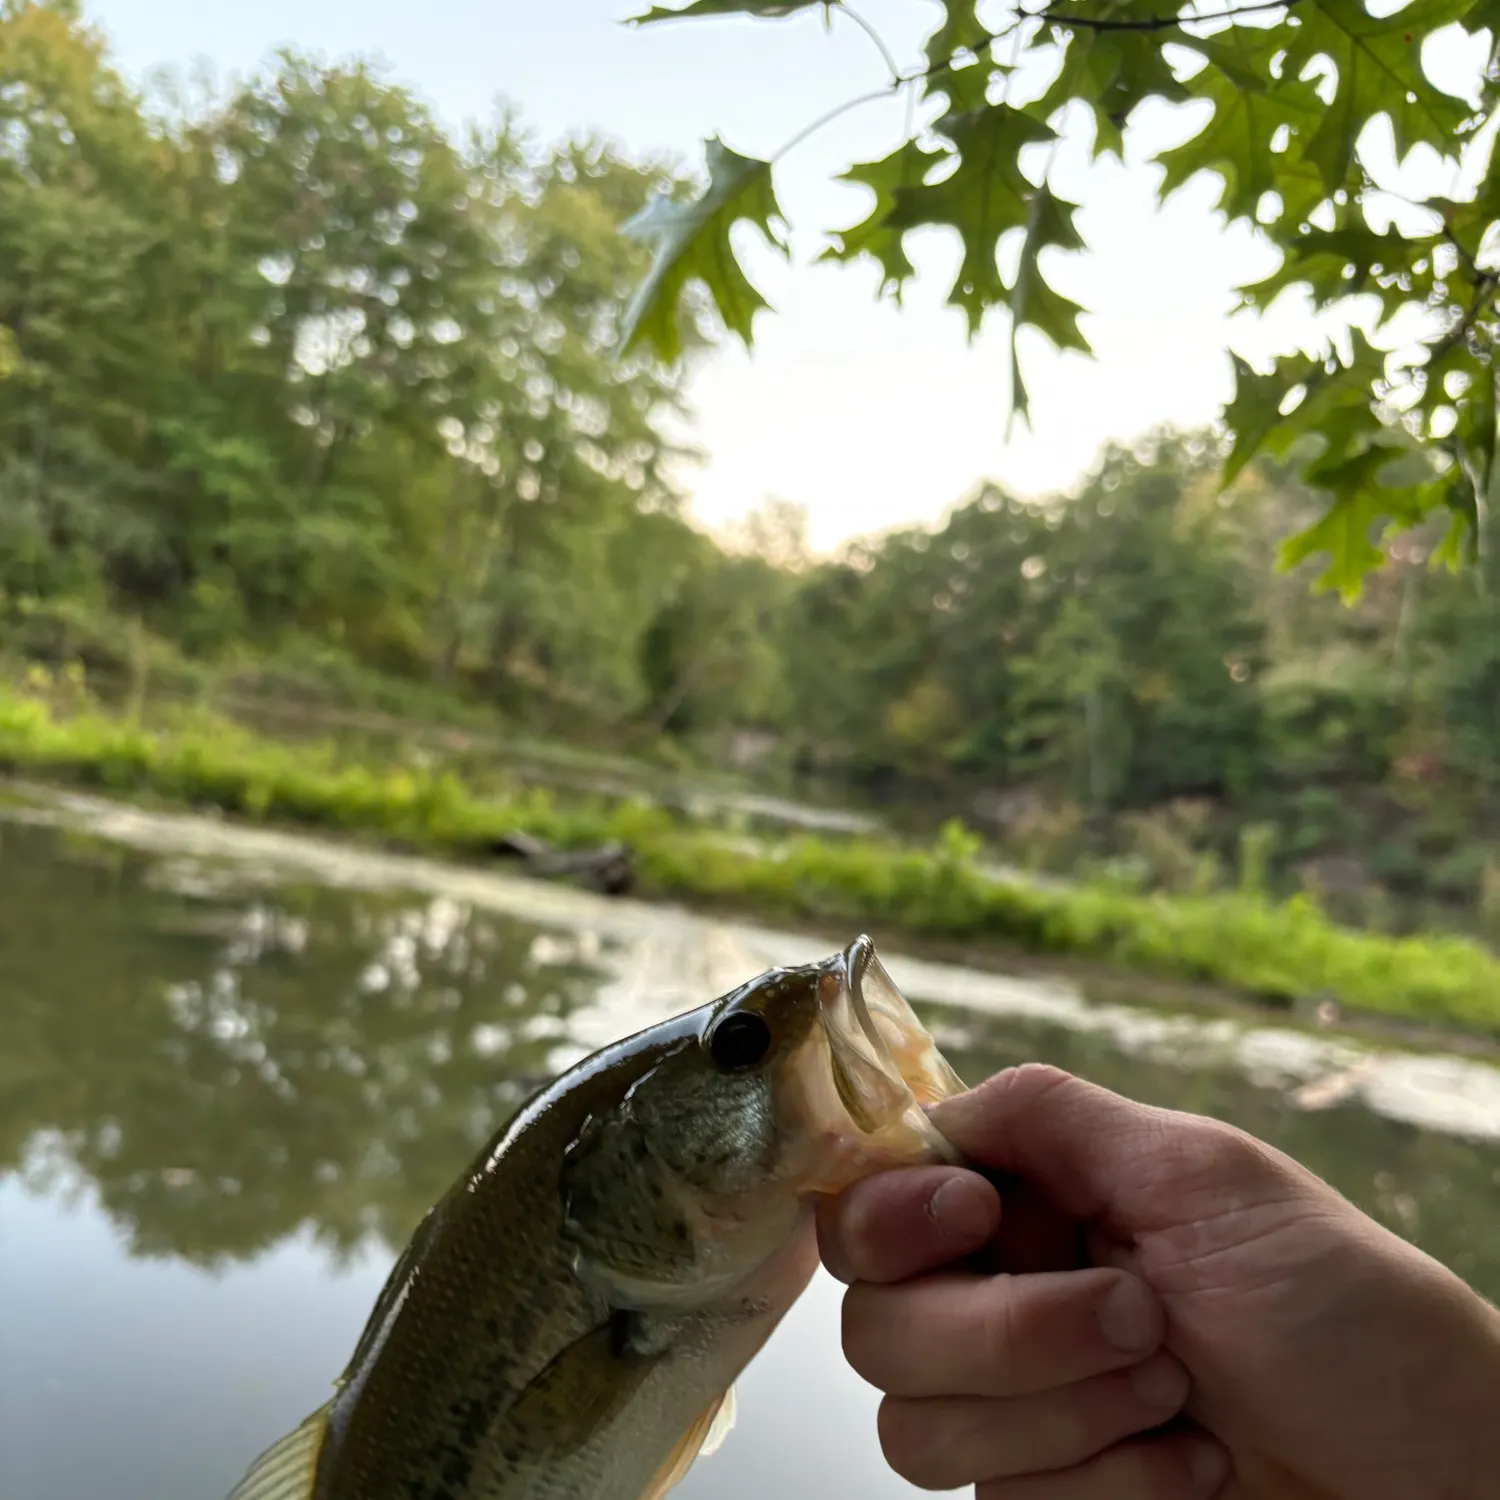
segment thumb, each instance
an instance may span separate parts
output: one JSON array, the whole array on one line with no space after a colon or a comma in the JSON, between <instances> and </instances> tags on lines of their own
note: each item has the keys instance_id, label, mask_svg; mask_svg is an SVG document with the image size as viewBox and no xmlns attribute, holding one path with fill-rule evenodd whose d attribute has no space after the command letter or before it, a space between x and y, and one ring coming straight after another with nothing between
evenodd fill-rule
<instances>
[{"instance_id":1,"label":"thumb","mask_svg":"<svg viewBox=\"0 0 1500 1500\"><path fill-rule=\"evenodd\" d=\"M1241 1200L1284 1195L1294 1181L1304 1186L1312 1180L1290 1160L1249 1136L1217 1120L1144 1105L1049 1066L1029 1063L997 1074L970 1091L935 1105L929 1113L939 1129L976 1168L1022 1178L1071 1219L1096 1222L1108 1230L1128 1236L1178 1224L1222 1205L1226 1190Z\"/></svg>"}]
</instances>

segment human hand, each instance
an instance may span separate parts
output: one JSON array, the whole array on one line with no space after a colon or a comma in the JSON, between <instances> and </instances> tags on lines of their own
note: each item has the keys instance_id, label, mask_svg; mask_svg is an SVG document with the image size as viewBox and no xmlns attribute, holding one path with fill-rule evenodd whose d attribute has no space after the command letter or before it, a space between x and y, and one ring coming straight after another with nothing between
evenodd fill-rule
<instances>
[{"instance_id":1,"label":"human hand","mask_svg":"<svg viewBox=\"0 0 1500 1500\"><path fill-rule=\"evenodd\" d=\"M932 1109L933 1119L968 1159L1002 1185L960 1168L914 1168L872 1176L819 1208L819 1239L827 1269L851 1285L844 1302L844 1352L856 1371L883 1391L880 1437L892 1468L925 1489L972 1485L987 1500L1500 1500L1500 1313L1446 1269L1376 1223L1293 1160L1219 1121L1142 1106L1053 1069L1028 1064Z\"/></svg>"}]
</instances>

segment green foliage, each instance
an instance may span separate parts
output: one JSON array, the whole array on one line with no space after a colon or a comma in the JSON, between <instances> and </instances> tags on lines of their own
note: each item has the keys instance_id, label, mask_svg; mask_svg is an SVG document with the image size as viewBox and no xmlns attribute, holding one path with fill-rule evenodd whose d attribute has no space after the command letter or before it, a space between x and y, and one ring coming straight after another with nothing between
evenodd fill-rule
<instances>
[{"instance_id":1,"label":"green foliage","mask_svg":"<svg viewBox=\"0 0 1500 1500\"><path fill-rule=\"evenodd\" d=\"M1326 553L1322 584L1353 600L1391 537L1436 512L1452 518L1445 559L1472 556L1483 511L1495 499L1500 179L1489 163L1500 74L1494 60L1500 25L1492 0L1413 0L1377 16L1360 0L1257 0L1208 12L1144 0L1072 0L1013 12L989 31L972 0L946 0L921 61L891 81L890 89L945 95L947 112L881 159L850 168L844 179L870 188L874 202L863 221L835 236L825 256L845 261L868 255L882 268L881 294L898 296L913 272L901 242L910 230L941 225L956 233L964 254L949 299L964 311L972 337L995 308L1009 310L1015 409L1026 411L1026 390L1014 351L1017 330L1032 325L1061 349L1088 350L1075 305L1052 286L1046 266L1084 246L1049 182L1055 133L1091 121L1094 152L1122 154L1135 111L1149 100L1184 107L1190 138L1158 155L1163 199L1204 172L1219 178L1225 220L1249 224L1282 258L1275 273L1242 291L1246 306L1259 310L1293 290L1349 328L1316 354L1291 354L1260 375L1236 358L1237 393L1224 415L1232 440L1225 483L1257 452L1296 457L1302 479L1322 498L1322 512L1287 543L1283 566ZM1453 95L1434 82L1424 51L1439 36L1469 36L1490 61ZM1460 164L1478 189L1457 202L1431 193L1415 203L1396 192L1381 150L1388 137L1398 170L1422 153L1428 181L1452 181ZM721 226L703 224L704 253L727 260L709 286L733 326L750 326ZM641 289L658 351L671 358L671 313L652 303L675 290L664 278ZM710 17L730 11L789 16L807 7L704 2L667 14ZM1000 271L1008 245L1017 251L1012 273Z\"/></svg>"},{"instance_id":2,"label":"green foliage","mask_svg":"<svg viewBox=\"0 0 1500 1500\"><path fill-rule=\"evenodd\" d=\"M949 299L964 311L971 335L977 332L988 309L1004 302L1008 293L997 264L998 241L1009 231L1026 225L1032 217L1032 186L1020 171L1018 158L1021 148L1053 138L1047 126L1021 111L1003 105L981 105L975 108L953 109L938 122L937 129L967 164L966 170L933 183L925 182L899 189L885 222L890 229L903 232L925 225L945 225L957 231L965 250Z\"/></svg>"},{"instance_id":3,"label":"green foliage","mask_svg":"<svg viewBox=\"0 0 1500 1500\"><path fill-rule=\"evenodd\" d=\"M1248 826L1241 831L1239 843L1239 889L1244 895L1257 896L1264 895L1267 889L1270 859L1276 842L1277 832L1272 825L1259 824Z\"/></svg>"},{"instance_id":4,"label":"green foliage","mask_svg":"<svg viewBox=\"0 0 1500 1500\"><path fill-rule=\"evenodd\" d=\"M644 709L640 638L705 551L677 513L663 418L678 409L681 374L644 355L616 362L626 304L650 257L616 230L655 193L681 194L675 178L587 139L537 150L508 116L454 138L411 95L356 61L327 66L287 53L231 93L160 112L130 92L71 5L16 2L0 10L6 88L0 92L0 610L14 618L24 601L63 601L133 619L204 657L318 637L370 666L510 703L543 699L618 724ZM674 355L703 347L696 326L678 336Z\"/></svg>"},{"instance_id":5,"label":"green foliage","mask_svg":"<svg viewBox=\"0 0 1500 1500\"><path fill-rule=\"evenodd\" d=\"M1166 441L1150 459L1113 452L1079 497L1044 505L1025 504L988 486L951 513L941 530L896 532L875 549L810 573L786 615L784 651L792 726L823 758L940 780L958 775L1002 785L1033 779L1100 809L1190 793L1229 792L1253 778L1262 726L1256 678L1264 651L1264 626L1257 614L1257 579L1212 493L1208 453ZM794 647L815 637L816 655Z\"/></svg>"},{"instance_id":6,"label":"green foliage","mask_svg":"<svg viewBox=\"0 0 1500 1500\"><path fill-rule=\"evenodd\" d=\"M683 348L678 323L678 298L689 280L705 285L723 322L749 344L754 314L766 302L740 269L731 247L730 231L740 219L751 221L775 246L784 246L777 224L781 214L775 198L769 164L738 155L716 139L705 144L710 183L698 199L684 203L660 195L624 226L624 232L652 248L653 264L626 313L622 345L627 350L642 342L650 343L664 360L676 360Z\"/></svg>"}]
</instances>

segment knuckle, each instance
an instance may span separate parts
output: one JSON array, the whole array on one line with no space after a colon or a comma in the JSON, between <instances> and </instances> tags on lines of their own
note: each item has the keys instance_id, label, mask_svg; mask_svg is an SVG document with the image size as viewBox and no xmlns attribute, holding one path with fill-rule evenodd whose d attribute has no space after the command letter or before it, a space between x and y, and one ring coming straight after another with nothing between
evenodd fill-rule
<instances>
[{"instance_id":1,"label":"knuckle","mask_svg":"<svg viewBox=\"0 0 1500 1500\"><path fill-rule=\"evenodd\" d=\"M982 1367L979 1373L987 1386L1002 1394L1010 1390L1023 1356L1021 1345L1024 1332L1013 1281L1008 1275L994 1277L986 1286L984 1295L975 1299L974 1311L977 1348Z\"/></svg>"},{"instance_id":2,"label":"knuckle","mask_svg":"<svg viewBox=\"0 0 1500 1500\"><path fill-rule=\"evenodd\" d=\"M1226 1183L1240 1185L1256 1179L1272 1169L1272 1158L1264 1146L1243 1131L1217 1120L1206 1121L1187 1135L1180 1148L1183 1154L1182 1164L1192 1181L1203 1186L1217 1188Z\"/></svg>"},{"instance_id":3,"label":"knuckle","mask_svg":"<svg viewBox=\"0 0 1500 1500\"><path fill-rule=\"evenodd\" d=\"M1187 1500L1193 1490L1180 1444L1168 1441L1140 1441L1130 1443L1116 1450L1122 1458L1120 1495L1149 1497L1153 1500Z\"/></svg>"},{"instance_id":4,"label":"knuckle","mask_svg":"<svg viewBox=\"0 0 1500 1500\"><path fill-rule=\"evenodd\" d=\"M993 1076L978 1087L987 1093L1009 1099L1014 1095L1030 1106L1034 1105L1045 1096L1076 1084L1077 1080L1064 1070L1051 1064L1039 1062L1024 1062Z\"/></svg>"},{"instance_id":5,"label":"knuckle","mask_svg":"<svg viewBox=\"0 0 1500 1500\"><path fill-rule=\"evenodd\" d=\"M1012 1071L1013 1086L1043 1093L1055 1087L1074 1081L1073 1075L1052 1064L1038 1061L1027 1061L1016 1066Z\"/></svg>"},{"instance_id":6,"label":"knuckle","mask_svg":"<svg viewBox=\"0 0 1500 1500\"><path fill-rule=\"evenodd\" d=\"M1051 1414L1049 1444L1062 1464L1073 1465L1089 1459L1114 1438L1118 1425L1114 1414L1082 1388L1075 1388L1059 1401Z\"/></svg>"},{"instance_id":7,"label":"knuckle","mask_svg":"<svg viewBox=\"0 0 1500 1500\"><path fill-rule=\"evenodd\" d=\"M880 1405L877 1426L882 1451L891 1469L902 1478L919 1488L936 1489L950 1488L953 1482L939 1436L935 1431L930 1404L917 1400L887 1396Z\"/></svg>"},{"instance_id":8,"label":"knuckle","mask_svg":"<svg viewBox=\"0 0 1500 1500\"><path fill-rule=\"evenodd\" d=\"M1191 1116L1163 1116L1148 1153L1155 1166L1150 1175L1155 1192L1169 1201L1173 1214L1208 1212L1227 1195L1243 1195L1247 1190L1257 1191L1281 1176L1277 1154L1246 1133L1221 1121Z\"/></svg>"},{"instance_id":9,"label":"knuckle","mask_svg":"<svg viewBox=\"0 0 1500 1500\"><path fill-rule=\"evenodd\" d=\"M842 1345L846 1360L857 1375L878 1388L884 1388L890 1372L890 1341L881 1289L857 1284L844 1295L841 1320Z\"/></svg>"}]
</instances>

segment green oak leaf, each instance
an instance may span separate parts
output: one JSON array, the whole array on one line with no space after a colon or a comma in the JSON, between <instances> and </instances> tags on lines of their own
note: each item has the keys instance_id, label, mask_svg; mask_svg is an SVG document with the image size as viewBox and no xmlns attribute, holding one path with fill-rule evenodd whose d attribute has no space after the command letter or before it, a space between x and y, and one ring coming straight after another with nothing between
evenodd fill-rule
<instances>
[{"instance_id":1,"label":"green oak leaf","mask_svg":"<svg viewBox=\"0 0 1500 1500\"><path fill-rule=\"evenodd\" d=\"M1370 404L1371 385L1384 375L1386 356L1356 328L1350 328L1351 358L1347 363L1298 355L1279 359L1270 374L1259 375L1237 356L1233 356L1237 391L1224 412L1225 424L1235 436L1220 477L1225 488L1256 453L1263 450L1284 458L1299 438L1312 435L1323 442L1325 462L1331 454L1344 456L1364 446L1383 429ZM1285 416L1280 410L1290 394L1300 389L1303 397Z\"/></svg>"},{"instance_id":2,"label":"green oak leaf","mask_svg":"<svg viewBox=\"0 0 1500 1500\"><path fill-rule=\"evenodd\" d=\"M979 19L977 13L977 0L946 0L944 21L929 37L925 47L925 54L929 67L939 65L956 56L966 52L980 54L993 35Z\"/></svg>"},{"instance_id":3,"label":"green oak leaf","mask_svg":"<svg viewBox=\"0 0 1500 1500\"><path fill-rule=\"evenodd\" d=\"M1302 532L1286 539L1278 551L1277 566L1280 571L1289 571L1319 553L1328 553L1329 563L1317 580L1319 589L1336 589L1347 603L1359 598L1365 575L1380 565L1383 553L1370 540L1371 527L1383 516L1377 505L1365 494L1356 494L1348 498L1337 500L1319 521Z\"/></svg>"},{"instance_id":4,"label":"green oak leaf","mask_svg":"<svg viewBox=\"0 0 1500 1500\"><path fill-rule=\"evenodd\" d=\"M1199 133L1177 147L1163 151L1155 158L1165 169L1160 195L1165 198L1203 170L1218 175L1223 185L1219 204L1229 219L1253 218L1265 193L1280 192L1289 167L1298 160L1295 152L1272 153L1271 142L1282 127L1298 133L1316 125L1323 109L1311 82L1276 78L1271 69L1280 42L1230 43L1212 39L1195 39L1190 43L1209 65L1195 82L1197 95L1213 103L1213 114Z\"/></svg>"},{"instance_id":5,"label":"green oak leaf","mask_svg":"<svg viewBox=\"0 0 1500 1500\"><path fill-rule=\"evenodd\" d=\"M1130 32L1081 30L1064 33L1065 21L1059 20L1054 27L1068 38L1057 77L1032 107L1040 118L1050 118L1057 109L1077 99L1092 109L1095 121L1094 156L1110 152L1120 157L1123 145L1122 129L1128 117L1138 105L1151 96L1178 103L1192 97L1190 89L1176 76L1160 48L1163 39L1191 45L1192 39L1174 30L1148 35Z\"/></svg>"},{"instance_id":6,"label":"green oak leaf","mask_svg":"<svg viewBox=\"0 0 1500 1500\"><path fill-rule=\"evenodd\" d=\"M1285 571L1320 553L1328 553L1329 562L1317 581L1319 589L1336 589L1347 603L1359 598L1365 576L1381 564L1382 552L1371 539L1371 531L1379 521L1408 527L1431 509L1447 481L1393 487L1380 483L1380 473L1412 458L1412 448L1398 441L1378 437L1356 452L1327 457L1310 466L1302 475L1308 483L1332 493L1332 505L1317 523L1282 543L1277 566Z\"/></svg>"},{"instance_id":7,"label":"green oak leaf","mask_svg":"<svg viewBox=\"0 0 1500 1500\"><path fill-rule=\"evenodd\" d=\"M1386 319L1411 301L1414 285L1424 292L1431 284L1431 255L1436 236L1413 240L1393 230L1377 233L1361 225L1352 224L1329 230L1315 228L1279 244L1284 253L1283 264L1268 276L1240 288L1242 305L1265 310L1286 287L1306 285L1316 307L1325 307L1343 298L1369 292L1379 297ZM1429 269L1424 277L1413 271L1414 262L1425 257Z\"/></svg>"},{"instance_id":8,"label":"green oak leaf","mask_svg":"<svg viewBox=\"0 0 1500 1500\"><path fill-rule=\"evenodd\" d=\"M1045 183L1033 192L1028 208L1026 232L1009 301L1012 318L1010 342L1013 408L1024 416L1030 405L1020 370L1016 338L1022 325L1038 328L1059 350L1071 348L1088 354L1090 347L1078 326L1077 317L1084 309L1049 286L1037 262L1042 249L1078 250L1085 246L1072 218L1078 206L1058 198Z\"/></svg>"},{"instance_id":9,"label":"green oak leaf","mask_svg":"<svg viewBox=\"0 0 1500 1500\"><path fill-rule=\"evenodd\" d=\"M847 229L832 233L832 243L818 256L818 260L850 261L869 254L882 268L881 294L893 293L899 302L904 283L914 275L914 269L904 250L904 230L889 223L898 192L921 184L934 164L944 158L944 153L929 151L911 140L883 160L853 165L839 179L869 188L875 195L875 203L865 219Z\"/></svg>"},{"instance_id":10,"label":"green oak leaf","mask_svg":"<svg viewBox=\"0 0 1500 1500\"><path fill-rule=\"evenodd\" d=\"M1320 362L1294 361L1293 370L1312 364L1310 372L1295 382L1306 387L1306 396L1286 420L1298 431L1323 436L1332 451L1336 449L1339 436L1352 423L1344 451L1351 451L1382 428L1372 406L1372 386L1385 378L1388 353L1372 344L1361 328L1352 325L1346 332L1352 349L1348 360L1330 358Z\"/></svg>"},{"instance_id":11,"label":"green oak leaf","mask_svg":"<svg viewBox=\"0 0 1500 1500\"><path fill-rule=\"evenodd\" d=\"M959 158L955 171L939 182L897 189L886 223L896 231L941 224L959 231L965 255L947 300L965 311L971 338L976 334L987 310L1008 300L997 262L998 241L1007 232L1025 226L1034 188L1019 170L1019 151L1028 144L1053 139L1053 132L1039 120L1018 109L1000 104L946 115L935 127L953 142Z\"/></svg>"},{"instance_id":12,"label":"green oak leaf","mask_svg":"<svg viewBox=\"0 0 1500 1500\"><path fill-rule=\"evenodd\" d=\"M1372 16L1360 0L1313 0L1297 9L1298 26L1291 31L1284 72L1294 78L1316 57L1329 57L1337 71L1336 91L1305 143L1305 154L1319 169L1326 191L1335 192L1350 176L1357 140L1368 119L1385 114L1391 121L1398 161L1403 161L1413 145L1423 141L1448 157L1471 111L1463 101L1435 87L1423 72L1420 53L1427 36L1465 15L1474 0L1415 0L1383 18Z\"/></svg>"},{"instance_id":13,"label":"green oak leaf","mask_svg":"<svg viewBox=\"0 0 1500 1500\"><path fill-rule=\"evenodd\" d=\"M1476 383L1485 381L1489 372L1462 340L1452 340L1432 351L1422 369L1423 389L1418 403L1421 410L1430 413L1446 406L1452 406L1456 397L1448 388L1449 376L1460 376L1465 389L1464 398L1471 399L1477 394L1482 401L1486 393L1482 384L1476 391Z\"/></svg>"},{"instance_id":14,"label":"green oak leaf","mask_svg":"<svg viewBox=\"0 0 1500 1500\"><path fill-rule=\"evenodd\" d=\"M990 107L988 92L993 79L1006 71L986 60L965 63L960 66L935 70L925 81L924 88L928 97L945 97L948 105L944 118L960 116Z\"/></svg>"},{"instance_id":15,"label":"green oak leaf","mask_svg":"<svg viewBox=\"0 0 1500 1500\"><path fill-rule=\"evenodd\" d=\"M1263 448L1272 433L1284 421L1280 409L1289 389L1296 383L1287 367L1291 362L1282 360L1270 374L1260 375L1237 355L1231 353L1236 381L1235 394L1224 410L1224 422L1233 434L1232 448L1221 469L1220 488L1227 488L1254 455ZM1312 361L1305 361L1303 366L1311 366ZM1304 379L1309 370L1303 368Z\"/></svg>"},{"instance_id":16,"label":"green oak leaf","mask_svg":"<svg viewBox=\"0 0 1500 1500\"><path fill-rule=\"evenodd\" d=\"M827 5L831 0L694 0L690 4L677 8L657 6L642 14L628 18L629 24L640 25L695 17L740 14L761 18L779 19L818 5Z\"/></svg>"},{"instance_id":17,"label":"green oak leaf","mask_svg":"<svg viewBox=\"0 0 1500 1500\"><path fill-rule=\"evenodd\" d=\"M1305 398L1270 431L1285 448L1294 435L1317 438L1323 452L1301 470L1304 482L1331 495L1329 509L1318 522L1284 544L1279 565L1289 568L1319 552L1328 552L1330 560L1318 586L1338 590L1346 601L1358 597L1364 576L1381 562L1381 552L1369 535L1377 520L1385 519L1397 527L1409 527L1437 506L1448 504L1449 477L1431 478L1432 469L1421 448L1401 428L1384 425L1372 403L1372 387L1386 369L1387 355L1356 329L1350 329L1351 353L1348 361L1300 362L1288 368L1306 390ZM1421 477L1408 479L1402 475L1414 468Z\"/></svg>"},{"instance_id":18,"label":"green oak leaf","mask_svg":"<svg viewBox=\"0 0 1500 1500\"><path fill-rule=\"evenodd\" d=\"M770 163L736 154L715 137L705 143L709 183L701 197L685 203L659 195L623 227L623 232L653 249L653 263L626 311L620 342L622 353L644 341L666 361L674 361L682 351L677 309L682 291L691 280L705 285L725 325L749 345L754 314L768 304L742 272L730 242L730 230L742 218L756 225L773 245L785 251L781 213L775 196Z\"/></svg>"}]
</instances>

